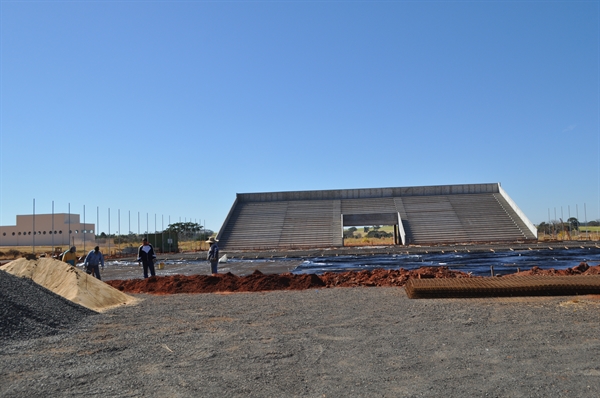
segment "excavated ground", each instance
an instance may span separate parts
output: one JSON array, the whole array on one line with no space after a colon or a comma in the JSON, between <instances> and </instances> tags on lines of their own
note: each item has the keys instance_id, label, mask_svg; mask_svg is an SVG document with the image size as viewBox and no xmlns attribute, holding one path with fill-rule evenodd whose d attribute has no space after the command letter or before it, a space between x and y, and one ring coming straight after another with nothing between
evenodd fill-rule
<instances>
[{"instance_id":1,"label":"excavated ground","mask_svg":"<svg viewBox=\"0 0 600 398\"><path fill-rule=\"evenodd\" d=\"M127 293L175 294L180 293L250 292L277 290L299 290L324 287L399 287L404 286L410 278L422 279L427 278L474 278L470 274L450 270L444 266L439 267L423 267L416 270L382 270L335 273L329 272L319 275L312 274L306 275L298 275L289 273L279 274L264 274L257 270L250 275L242 276L237 276L230 273L213 275L190 275L156 276L145 279L113 280L105 282L113 287ZM551 269L545 270L534 267L530 270L512 274L521 276L532 275L595 275L600 274L600 265L590 267L587 263L583 262L576 267L560 270Z\"/></svg>"},{"instance_id":2,"label":"excavated ground","mask_svg":"<svg viewBox=\"0 0 600 398\"><path fill-rule=\"evenodd\" d=\"M5 322L0 324L0 397L69 397L92 396L131 397L184 397L207 396L248 397L303 396L434 397L499 396L522 397L596 397L600 388L600 367L597 363L600 341L597 336L600 302L597 296L410 300L402 287L409 278L474 278L468 274L433 266L412 271L382 270L311 275L265 275L259 272L239 278L233 274L155 277L146 279L108 281L119 290L135 294L135 304L119 305L99 314L74 303L27 279L0 270L0 314ZM532 269L519 275L598 275L600 267L584 264L563 271ZM69 280L73 289L98 294L106 289L90 290L81 277ZM60 282L43 263L35 267L46 282ZM33 271L33 264L23 263L21 268Z\"/></svg>"}]
</instances>

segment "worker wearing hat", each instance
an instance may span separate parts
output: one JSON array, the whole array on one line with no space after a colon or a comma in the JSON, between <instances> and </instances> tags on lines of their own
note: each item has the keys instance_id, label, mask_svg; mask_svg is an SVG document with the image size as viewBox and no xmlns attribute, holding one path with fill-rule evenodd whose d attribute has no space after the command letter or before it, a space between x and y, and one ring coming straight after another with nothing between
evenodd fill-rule
<instances>
[{"instance_id":1,"label":"worker wearing hat","mask_svg":"<svg viewBox=\"0 0 600 398\"><path fill-rule=\"evenodd\" d=\"M75 266L78 260L78 258L76 252L76 248L77 247L73 246L63 254L62 261L63 261L70 264L70 265Z\"/></svg>"},{"instance_id":2,"label":"worker wearing hat","mask_svg":"<svg viewBox=\"0 0 600 398\"><path fill-rule=\"evenodd\" d=\"M210 248L207 255L207 259L210 263L211 267L211 272L213 275L217 274L218 263L219 259L219 248L217 242L217 240L213 237L211 237L205 242L210 244Z\"/></svg>"}]
</instances>

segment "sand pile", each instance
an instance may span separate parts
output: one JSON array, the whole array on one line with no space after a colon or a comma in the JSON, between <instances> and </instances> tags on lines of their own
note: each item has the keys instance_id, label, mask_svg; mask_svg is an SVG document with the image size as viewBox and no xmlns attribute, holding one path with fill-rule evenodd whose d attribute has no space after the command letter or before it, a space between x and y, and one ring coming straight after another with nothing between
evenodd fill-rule
<instances>
[{"instance_id":1,"label":"sand pile","mask_svg":"<svg viewBox=\"0 0 600 398\"><path fill-rule=\"evenodd\" d=\"M29 260L22 258L3 265L0 269L15 276L27 278L55 293L75 303L98 312L120 305L135 303L138 299L125 294L101 281L66 263L50 258L43 258L36 260Z\"/></svg>"}]
</instances>

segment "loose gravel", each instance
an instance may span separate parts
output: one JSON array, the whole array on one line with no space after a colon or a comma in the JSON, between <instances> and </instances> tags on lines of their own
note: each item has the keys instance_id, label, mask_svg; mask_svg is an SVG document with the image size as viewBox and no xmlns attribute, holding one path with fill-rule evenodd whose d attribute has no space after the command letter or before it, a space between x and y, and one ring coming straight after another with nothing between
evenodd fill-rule
<instances>
[{"instance_id":1,"label":"loose gravel","mask_svg":"<svg viewBox=\"0 0 600 398\"><path fill-rule=\"evenodd\" d=\"M509 397L597 397L600 390L600 342L598 326L600 301L594 296L485 299L447 299L413 300L407 298L402 287L361 287L223 294L135 295L143 300L137 305L119 307L97 315L67 313L63 324L51 332L2 340L0 347L0 397L63 397L96 396L127 397L186 397L209 396L231 397L346 396L375 397L455 397L478 396Z\"/></svg>"},{"instance_id":2,"label":"loose gravel","mask_svg":"<svg viewBox=\"0 0 600 398\"><path fill-rule=\"evenodd\" d=\"M96 313L72 302L58 295L27 278L20 278L0 270L0 341L2 346L9 341L23 339L30 339L57 334L88 316Z\"/></svg>"}]
</instances>

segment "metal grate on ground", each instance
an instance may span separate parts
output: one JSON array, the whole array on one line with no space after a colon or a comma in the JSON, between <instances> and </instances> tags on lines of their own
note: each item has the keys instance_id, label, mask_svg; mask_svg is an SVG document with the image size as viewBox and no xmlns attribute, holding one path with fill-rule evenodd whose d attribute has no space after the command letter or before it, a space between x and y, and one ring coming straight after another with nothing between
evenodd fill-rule
<instances>
[{"instance_id":1,"label":"metal grate on ground","mask_svg":"<svg viewBox=\"0 0 600 398\"><path fill-rule=\"evenodd\" d=\"M460 298L483 297L506 297L529 296L555 296L600 294L600 275L577 276L524 276L506 277L468 278L410 279L404 287L409 298Z\"/></svg>"}]
</instances>

